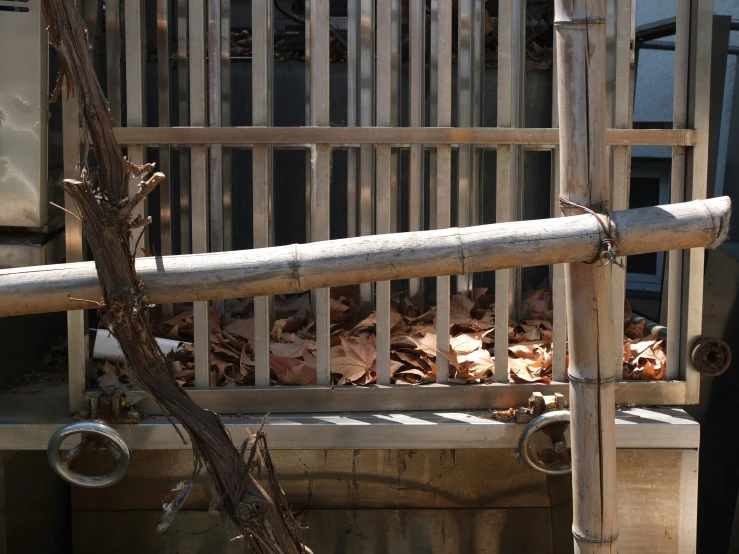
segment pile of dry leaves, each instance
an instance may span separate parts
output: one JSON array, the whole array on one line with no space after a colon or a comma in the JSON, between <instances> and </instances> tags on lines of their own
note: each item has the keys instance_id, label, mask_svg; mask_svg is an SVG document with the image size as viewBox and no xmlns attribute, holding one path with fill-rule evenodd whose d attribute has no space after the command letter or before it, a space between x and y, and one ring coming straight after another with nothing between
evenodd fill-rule
<instances>
[{"instance_id":1,"label":"pile of dry leaves","mask_svg":"<svg viewBox=\"0 0 739 554\"><path fill-rule=\"evenodd\" d=\"M392 301L391 318L391 364L392 382L399 385L417 385L436 381L437 355L449 360L451 381L458 383L486 383L494 374L494 296L487 288L475 289L472 298L459 294L451 298L451 349L447 352L436 351L435 308L421 311L403 295L396 295ZM333 385L370 385L376 381L375 314L362 319L359 314L357 287L332 288L331 307L331 372ZM316 381L315 319L310 309L310 294L275 298L275 322L271 330L270 361L272 383L282 385L314 385ZM551 380L552 360L552 305L551 292L546 285L525 294L521 323L508 322L509 381L520 383L547 383ZM223 316L214 310L210 320L211 362L211 386L246 386L254 384L254 325L252 300L227 301ZM648 380L663 379L665 364L664 340L655 335L645 336L643 323L625 325L624 350L624 378ZM183 386L191 386L194 376L193 319L191 311L154 326L158 336L182 341L182 348L171 355L175 376Z\"/></svg>"},{"instance_id":2,"label":"pile of dry leaves","mask_svg":"<svg viewBox=\"0 0 739 554\"><path fill-rule=\"evenodd\" d=\"M643 319L640 323L627 325L624 340L624 357L623 378L630 380L664 380L666 366L665 339L661 338L656 332L647 336L644 335L646 323Z\"/></svg>"}]
</instances>

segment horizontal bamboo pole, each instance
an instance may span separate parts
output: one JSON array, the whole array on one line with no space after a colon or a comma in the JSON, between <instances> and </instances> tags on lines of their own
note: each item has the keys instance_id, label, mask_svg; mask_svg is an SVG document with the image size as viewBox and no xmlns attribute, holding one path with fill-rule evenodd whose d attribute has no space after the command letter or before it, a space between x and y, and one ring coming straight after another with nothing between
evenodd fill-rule
<instances>
[{"instance_id":1,"label":"horizontal bamboo pole","mask_svg":"<svg viewBox=\"0 0 739 554\"><path fill-rule=\"evenodd\" d=\"M429 276L454 275L501 269L589 261L597 254L604 232L594 216L588 214L551 219L522 221L464 228L371 236L261 249L206 254L137 258L136 271L146 285L149 301L154 304L263 296L302 292L307 290L361 283ZM725 237L729 223L731 204L728 197L616 212L611 219L618 253L625 256L658 251L717 246ZM97 301L101 296L94 263L83 263L41 266L0 270L0 316L73 310L93 306L82 300Z\"/></svg>"},{"instance_id":2,"label":"horizontal bamboo pole","mask_svg":"<svg viewBox=\"0 0 739 554\"><path fill-rule=\"evenodd\" d=\"M559 143L558 128L466 128L434 127L424 128L410 127L180 127L115 128L115 137L121 145L203 145L218 144L243 147L258 144L270 144L276 146L306 147L315 144L329 144L336 147L355 146L361 144L384 144L407 147L414 144L469 144L482 147L494 147L500 144L518 144L530 146L553 146ZM689 129L607 129L606 134L607 145L694 146L694 132Z\"/></svg>"}]
</instances>

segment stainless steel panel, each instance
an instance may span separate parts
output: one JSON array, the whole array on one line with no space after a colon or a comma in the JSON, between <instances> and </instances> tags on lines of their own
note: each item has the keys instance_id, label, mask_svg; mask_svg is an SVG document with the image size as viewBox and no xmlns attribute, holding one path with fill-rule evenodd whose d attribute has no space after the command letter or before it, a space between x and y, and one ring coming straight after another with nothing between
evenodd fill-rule
<instances>
[{"instance_id":1,"label":"stainless steel panel","mask_svg":"<svg viewBox=\"0 0 739 554\"><path fill-rule=\"evenodd\" d=\"M376 145L376 234L392 233L392 196L394 192L392 187L393 169L397 169L397 163L393 164L391 149L389 145ZM377 383L383 385L390 385L390 313L391 289L389 280L376 283L376 353ZM376 122L378 126L390 126L392 122L393 100L393 89L392 84L394 80L392 60L394 48L392 40L377 40L376 77ZM392 0L378 0L376 7L376 23L378 37L392 36L391 27L393 23L392 16L393 4Z\"/></svg>"},{"instance_id":2,"label":"stainless steel panel","mask_svg":"<svg viewBox=\"0 0 739 554\"><path fill-rule=\"evenodd\" d=\"M208 124L213 127L221 127L221 104L222 100L221 87L222 70L221 61L222 42L221 37L221 0L208 0L207 9L208 13L207 18L208 102ZM224 242L223 231L223 200L222 177L222 146L218 144L211 144L209 151L209 168L210 236L210 252L223 251ZM214 303L215 308L222 307L222 303Z\"/></svg>"},{"instance_id":3,"label":"stainless steel panel","mask_svg":"<svg viewBox=\"0 0 739 554\"><path fill-rule=\"evenodd\" d=\"M358 86L359 86L358 71L359 15L359 0L348 0L347 10L348 14L347 35L347 127L357 127L357 122ZM356 237L358 230L358 188L357 173L358 169L357 158L357 149L349 148L347 154L347 237Z\"/></svg>"},{"instance_id":4,"label":"stainless steel panel","mask_svg":"<svg viewBox=\"0 0 739 554\"><path fill-rule=\"evenodd\" d=\"M190 0L188 13L189 63L190 121L191 125L207 126L206 65L206 16L204 2ZM207 169L208 155L206 146L196 146L191 149L190 165L192 186L190 198L192 218L192 253L206 253L209 247L208 234L208 173ZM194 302L193 306L194 322L195 370L195 386L207 388L210 384L209 302Z\"/></svg>"},{"instance_id":5,"label":"stainless steel panel","mask_svg":"<svg viewBox=\"0 0 739 554\"><path fill-rule=\"evenodd\" d=\"M188 14L188 0L177 0L177 49L178 105L178 126L188 126L190 121L189 104L189 77L188 34L189 29ZM190 207L190 151L183 149L179 149L179 180L180 250L180 254L188 254L192 252L191 243L192 237Z\"/></svg>"},{"instance_id":6,"label":"stainless steel panel","mask_svg":"<svg viewBox=\"0 0 739 554\"><path fill-rule=\"evenodd\" d=\"M688 126L695 129L696 144L691 153L689 160L692 164L691 180L686 183L686 199L692 200L705 198L708 190L708 166L711 82L710 68L711 46L711 35L713 19L713 0L691 1L690 31L690 52ZM697 403L699 399L700 375L692 364L690 347L701 336L704 277L704 266L705 254L704 249L691 249L684 255L683 276L683 291L681 331L681 344L685 346L682 351L681 378L685 379L688 385L688 403Z\"/></svg>"},{"instance_id":7,"label":"stainless steel panel","mask_svg":"<svg viewBox=\"0 0 739 554\"><path fill-rule=\"evenodd\" d=\"M329 4L325 2L317 2L311 6L309 22L311 42L310 70L311 88L311 115L310 124L314 126L329 126L329 64L330 60L329 43ZM325 241L330 239L330 198L331 148L327 145L315 145L312 149L310 158L311 172L311 232L310 237L312 241ZM325 288L316 290L313 295L314 309L316 316L316 341L317 385L330 386L330 348L331 344L330 305L330 289Z\"/></svg>"},{"instance_id":8,"label":"stainless steel panel","mask_svg":"<svg viewBox=\"0 0 739 554\"><path fill-rule=\"evenodd\" d=\"M474 51L473 40L474 32L473 9L474 0L458 0L458 23L457 68L458 72L457 85L457 123L459 127L469 127L473 126L474 73L473 68L473 59ZM458 151L457 174L458 191L457 198L457 226L466 227L471 224L472 194L472 147L468 145L461 145ZM472 274L456 276L456 293L472 295Z\"/></svg>"},{"instance_id":9,"label":"stainless steel panel","mask_svg":"<svg viewBox=\"0 0 739 554\"><path fill-rule=\"evenodd\" d=\"M169 51L169 0L157 0L157 85L159 126L167 127L171 126L170 117L170 74ZM172 255L172 209L170 147L162 144L159 148L159 163L158 170L164 173L167 178L158 185L160 200L160 236L157 254L166 255ZM166 307L165 311L171 313L171 307Z\"/></svg>"},{"instance_id":10,"label":"stainless steel panel","mask_svg":"<svg viewBox=\"0 0 739 554\"><path fill-rule=\"evenodd\" d=\"M221 0L220 14L221 18L221 126L231 126L231 56L230 52L231 40L231 0ZM232 159L231 150L224 148L222 154L222 199L223 221L223 249L229 251L233 249L233 215L232 192Z\"/></svg>"},{"instance_id":11,"label":"stainless steel panel","mask_svg":"<svg viewBox=\"0 0 739 554\"><path fill-rule=\"evenodd\" d=\"M26 267L59 263L64 259L65 255L64 233L60 232L50 236L41 234L24 235L18 237L5 235L0 238L0 269Z\"/></svg>"},{"instance_id":12,"label":"stainless steel panel","mask_svg":"<svg viewBox=\"0 0 739 554\"><path fill-rule=\"evenodd\" d=\"M128 127L141 127L145 126L144 95L145 86L144 63L145 50L144 11L142 0L124 0L125 55L126 59L125 69L126 81L125 99L126 103L126 123ZM142 227L143 235L139 241L139 234L134 233L131 239L131 245L132 251L137 258L144 255L143 249L148 248L148 227ZM145 161L145 147L141 145L129 145L127 154L130 162L136 165L143 165ZM131 212L134 218L148 216L148 201L144 200ZM132 196L138 189L140 178L132 175L129 182L128 192Z\"/></svg>"},{"instance_id":13,"label":"stainless steel panel","mask_svg":"<svg viewBox=\"0 0 739 554\"><path fill-rule=\"evenodd\" d=\"M690 0L677 0L675 51L673 122L675 128L686 126L688 113L689 46L690 22ZM681 319L683 279L683 251L669 251L667 255L667 281L664 285L667 289L667 319L665 323L668 329L679 329ZM686 148L673 146L670 185L670 202L682 202L685 198L686 164ZM666 376L667 380L679 378L683 362L681 357L682 341L667 341L667 357Z\"/></svg>"},{"instance_id":14,"label":"stainless steel panel","mask_svg":"<svg viewBox=\"0 0 739 554\"><path fill-rule=\"evenodd\" d=\"M87 367L89 360L87 312L83 310L67 312L68 367L68 408L70 413L76 413L85 407L85 393L87 382ZM80 179L81 148L79 137L79 112L77 99L63 94L62 101L63 174L65 178ZM79 211L70 196L65 193L65 208L70 211L65 213L65 242L67 263L71 263L84 261L84 244L81 220L73 214L79 215Z\"/></svg>"},{"instance_id":15,"label":"stainless steel panel","mask_svg":"<svg viewBox=\"0 0 739 554\"><path fill-rule=\"evenodd\" d=\"M610 113L612 120L609 127L624 129L631 128L631 68L632 28L631 0L614 0L608 11L614 21L613 29L607 25L607 32L614 35L608 41L613 51L613 69L612 73L613 93ZM629 200L631 164L631 146L614 146L612 152L612 210L621 210L628 209ZM618 267L612 267L612 275L614 322L624 322L626 286L626 271ZM623 330L621 325L614 325L614 344L621 345L623 340ZM623 367L623 349L616 348L616 367ZM617 379L622 379L622 371L617 371ZM620 262L626 266L626 259L622 258Z\"/></svg>"},{"instance_id":16,"label":"stainless steel panel","mask_svg":"<svg viewBox=\"0 0 739 554\"><path fill-rule=\"evenodd\" d=\"M555 264L551 269L553 322L552 369L552 380L556 382L566 382L567 321L565 279L565 264ZM562 213L559 207L558 198L561 187L560 182L560 155L559 150L557 146L552 152L551 216L552 217L561 217ZM559 124L557 73L557 65L556 48L553 52L552 111L552 126L556 128Z\"/></svg>"},{"instance_id":17,"label":"stainless steel panel","mask_svg":"<svg viewBox=\"0 0 739 554\"><path fill-rule=\"evenodd\" d=\"M157 85L159 126L167 127L171 126L170 115L170 67L169 54L170 50L169 29L169 0L157 0L156 8L157 22ZM160 204L160 235L155 254L168 255L173 254L172 217L172 191L171 184L172 178L171 149L169 145L160 145L159 150L159 163L158 168L167 178L158 185ZM173 307L170 303L162 306L162 319L167 320L173 316Z\"/></svg>"},{"instance_id":18,"label":"stainless steel panel","mask_svg":"<svg viewBox=\"0 0 739 554\"><path fill-rule=\"evenodd\" d=\"M0 74L3 80L0 89L0 226L10 226L40 228L46 226L48 219L47 146L47 117L48 72L47 63L48 39L40 2L23 3L26 12L0 11L0 49L4 53L0 58Z\"/></svg>"},{"instance_id":19,"label":"stainless steel panel","mask_svg":"<svg viewBox=\"0 0 739 554\"><path fill-rule=\"evenodd\" d=\"M425 125L426 115L425 91L426 87L425 75L426 25L426 9L425 2L410 3L410 42L409 46L410 56L410 77L409 81L410 111L409 117L410 127L421 127ZM409 188L409 231L419 231L424 229L424 165L425 165L423 144L415 144L410 147ZM409 283L409 296L414 299L422 292L423 279L411 279Z\"/></svg>"},{"instance_id":20,"label":"stainless steel panel","mask_svg":"<svg viewBox=\"0 0 739 554\"><path fill-rule=\"evenodd\" d=\"M120 15L121 7L120 0L106 0L105 7L106 65L106 71L107 87L106 96L108 100L111 117L115 125L121 126L121 70L122 66L121 51L121 38Z\"/></svg>"},{"instance_id":21,"label":"stainless steel panel","mask_svg":"<svg viewBox=\"0 0 739 554\"><path fill-rule=\"evenodd\" d=\"M252 125L272 126L272 121L273 46L272 39L273 19L272 4L268 2L252 2ZM269 247L272 243L273 199L273 165L272 148L268 145L259 145L252 148L253 160L253 213L253 248ZM269 350L272 297L259 297L254 300L255 358L255 386L268 388L270 371L269 362Z\"/></svg>"},{"instance_id":22,"label":"stainless steel panel","mask_svg":"<svg viewBox=\"0 0 739 554\"><path fill-rule=\"evenodd\" d=\"M436 72L438 101L437 106L437 126L450 128L452 121L452 0L438 0L437 27L438 59L438 67ZM451 227L451 147L447 145L437 145L436 160L436 224L439 229ZM436 349L445 352L450 352L450 305L451 285L449 276L441 276L437 278L436 305ZM449 362L444 356L437 356L436 383L447 383L449 376Z\"/></svg>"},{"instance_id":23,"label":"stainless steel panel","mask_svg":"<svg viewBox=\"0 0 739 554\"><path fill-rule=\"evenodd\" d=\"M310 449L401 448L425 449L434 448L515 448L520 435L521 427L513 422L503 423L492 420L488 409L491 389L503 389L502 394L508 397L508 391L520 388L515 385L494 385L474 398L482 408L473 411L460 407L459 396L443 407L436 400L447 399L455 393L475 387L453 387L434 385L420 395L407 387L383 387L385 392L378 394L367 390L312 387L306 395L302 390L281 391L276 387L263 390L236 391L232 389L191 390L192 397L207 409L221 409L224 424L235 444L240 445L248 436L248 431L261 424L264 412L272 414L266 425L271 448L277 449L306 450ZM67 389L65 385L53 386L36 385L16 389L17 394L5 395L0 406L0 450L44 450L52 433L72 420L67 411ZM656 409L632 408L616 412L616 443L618 448L645 448L650 449L697 448L700 436L699 425L683 411L672 408ZM190 450L192 446L183 442L167 417L157 415L146 418L138 425L116 426L133 449ZM377 397L377 405L368 412L337 413L330 397L336 392L345 405L363 398L354 391ZM668 398L677 389L675 382L657 387L642 383L617 383L617 403L637 399L634 390L649 388L669 391L658 399ZM309 401L311 412L279 412L280 397L285 397L288 402L297 399ZM155 413L160 407L145 399L136 405L148 413ZM408 399L424 407L419 411L394 408L386 410L388 405L409 406ZM229 412L239 414L248 404L252 415L226 416ZM566 392L568 385L561 384L555 387ZM467 400L471 402L473 395L467 393ZM438 394L426 394L435 388Z\"/></svg>"},{"instance_id":24,"label":"stainless steel panel","mask_svg":"<svg viewBox=\"0 0 739 554\"><path fill-rule=\"evenodd\" d=\"M359 121L361 126L367 127L375 125L374 109L375 101L375 4L374 0L360 0L359 35L359 104L360 108ZM360 147L359 176L359 200L358 213L359 217L358 230L360 236L372 235L374 231L374 202L375 194L374 171L374 145L366 144ZM360 286L360 309L365 315L372 311L373 301L373 283L365 283Z\"/></svg>"},{"instance_id":25,"label":"stainless steel panel","mask_svg":"<svg viewBox=\"0 0 739 554\"><path fill-rule=\"evenodd\" d=\"M399 125L400 117L400 97L401 75L400 67L401 61L401 18L402 0L391 0L390 45L391 70L390 85L390 108L391 116L389 126L395 127ZM399 182L401 169L400 164L400 154L398 150L391 148L390 199L390 223L391 232L398 232L400 227L400 187Z\"/></svg>"}]
</instances>

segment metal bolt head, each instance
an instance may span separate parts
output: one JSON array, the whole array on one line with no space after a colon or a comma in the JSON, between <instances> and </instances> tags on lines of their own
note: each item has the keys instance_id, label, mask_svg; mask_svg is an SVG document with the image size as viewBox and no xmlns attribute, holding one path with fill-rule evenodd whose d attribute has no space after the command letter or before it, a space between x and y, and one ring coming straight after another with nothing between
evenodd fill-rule
<instances>
[{"instance_id":1,"label":"metal bolt head","mask_svg":"<svg viewBox=\"0 0 739 554\"><path fill-rule=\"evenodd\" d=\"M554 450L559 454L565 453L567 449L567 445L565 442L559 441L554 446Z\"/></svg>"}]
</instances>

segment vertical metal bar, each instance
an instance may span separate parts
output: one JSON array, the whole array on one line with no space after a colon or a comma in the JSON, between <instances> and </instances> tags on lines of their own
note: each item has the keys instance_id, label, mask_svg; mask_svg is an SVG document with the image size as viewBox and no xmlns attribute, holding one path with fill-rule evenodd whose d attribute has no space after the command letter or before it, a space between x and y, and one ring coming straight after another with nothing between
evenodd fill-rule
<instances>
[{"instance_id":1,"label":"vertical metal bar","mask_svg":"<svg viewBox=\"0 0 739 554\"><path fill-rule=\"evenodd\" d=\"M144 126L144 84L145 80L144 71L145 36L144 32L142 0L125 0L124 9L125 33L126 83L126 103L127 127L139 127ZM128 149L128 158L133 165L143 165L145 161L145 147L140 145L130 145ZM146 216L148 202L144 201L137 206L132 214L134 218ZM144 227L144 237L139 243L140 247L134 254L137 258L144 255L141 247L146 248L148 244L146 227ZM132 176L129 183L129 194L133 195L137 191L140 180L138 176ZM134 235L131 240L131 247L134 248L138 240L138 236Z\"/></svg>"},{"instance_id":2,"label":"vertical metal bar","mask_svg":"<svg viewBox=\"0 0 739 554\"><path fill-rule=\"evenodd\" d=\"M439 52L438 37L438 22L439 0L430 0L430 14L429 37L430 41L429 62L429 126L433 127L437 125L438 119L438 102L439 98L438 85ZM437 149L431 149L429 153L429 230L437 229Z\"/></svg>"},{"instance_id":3,"label":"vertical metal bar","mask_svg":"<svg viewBox=\"0 0 739 554\"><path fill-rule=\"evenodd\" d=\"M231 34L231 0L221 0L221 126L231 126L231 56L230 52ZM232 209L232 162L231 149L222 149L222 187L223 233L223 250L228 251L233 250L233 229L232 224L233 218Z\"/></svg>"},{"instance_id":4,"label":"vertical metal bar","mask_svg":"<svg viewBox=\"0 0 739 554\"><path fill-rule=\"evenodd\" d=\"M374 0L360 0L360 126L374 126L374 60L375 56L374 45ZM374 147L370 144L365 144L360 147L360 177L359 218L359 236L365 236L373 234L374 204ZM372 283L362 283L360 287L360 309L365 315L372 310Z\"/></svg>"},{"instance_id":5,"label":"vertical metal bar","mask_svg":"<svg viewBox=\"0 0 739 554\"><path fill-rule=\"evenodd\" d=\"M473 107L473 8L474 0L458 0L458 26L457 67L458 71L457 88L458 92L457 121L459 127L472 127ZM466 144L459 145L457 167L458 183L457 206L457 226L466 227L470 225L471 198L472 190L471 180L472 176L472 147ZM456 284L456 293L472 295L472 275L457 275Z\"/></svg>"},{"instance_id":6,"label":"vertical metal bar","mask_svg":"<svg viewBox=\"0 0 739 554\"><path fill-rule=\"evenodd\" d=\"M614 42L615 56L614 65L613 110L613 128L626 129L631 127L630 114L631 97L630 92L631 68L632 28L631 0L614 0L615 4L614 14L616 20ZM630 183L630 146L614 146L613 151L613 171L612 210L628 210ZM614 268L612 275L614 320L616 324L614 330L614 338L616 361L616 367L621 369L623 364L623 328L626 288L626 271L619 268ZM616 375L617 380L621 380L624 373L618 369ZM620 261L625 265L627 260L624 258Z\"/></svg>"},{"instance_id":7,"label":"vertical metal bar","mask_svg":"<svg viewBox=\"0 0 739 554\"><path fill-rule=\"evenodd\" d=\"M692 0L691 5L690 51L688 127L695 129L695 137L696 143L691 152L692 172L691 178L686 180L687 189L686 200L702 199L706 197L708 187L710 103L711 87L711 36L713 24L713 0ZM687 382L686 404L696 404L699 398L700 375L694 367L690 355L690 348L700 336L702 323L704 264L704 249L691 249L684 255L682 329L680 342L684 349L681 353L684 370L683 376Z\"/></svg>"},{"instance_id":8,"label":"vertical metal bar","mask_svg":"<svg viewBox=\"0 0 739 554\"><path fill-rule=\"evenodd\" d=\"M188 27L188 0L177 0L177 48L178 94L178 125L187 126L190 120L189 107L189 88ZM179 202L180 224L180 254L187 254L192 252L191 243L192 234L191 227L190 200L190 152L185 149L179 149Z\"/></svg>"},{"instance_id":9,"label":"vertical metal bar","mask_svg":"<svg viewBox=\"0 0 739 554\"><path fill-rule=\"evenodd\" d=\"M159 127L170 127L170 100L169 41L169 0L157 0L157 51L158 111ZM167 178L159 184L160 204L160 255L172 255L171 216L170 159L170 147L162 144L159 149L159 171L163 172Z\"/></svg>"},{"instance_id":10,"label":"vertical metal bar","mask_svg":"<svg viewBox=\"0 0 739 554\"><path fill-rule=\"evenodd\" d=\"M310 71L311 81L311 126L330 126L330 110L329 83L330 73L329 28L330 15L328 2L315 2L311 7L309 20L311 43ZM331 149L329 145L313 145L311 153L311 183L312 187L311 202L312 225L311 236L312 241L325 241L330 239L330 179ZM317 384L321 386L330 386L330 289L325 288L314 291L314 310L316 315L317 375Z\"/></svg>"},{"instance_id":11,"label":"vertical metal bar","mask_svg":"<svg viewBox=\"0 0 739 554\"><path fill-rule=\"evenodd\" d=\"M523 79L523 57L525 34L525 2L499 2L498 80L498 127L521 127L523 123L522 111ZM496 382L508 382L508 319L518 319L518 305L520 301L520 269L496 271L495 278L496 297L495 304L496 322L495 336ZM522 208L521 203L522 151L519 145L498 145L497 157L496 223L519 220Z\"/></svg>"},{"instance_id":12,"label":"vertical metal bar","mask_svg":"<svg viewBox=\"0 0 739 554\"><path fill-rule=\"evenodd\" d=\"M438 68L437 72L438 82L438 127L450 127L452 122L451 104L452 88L452 0L438 0ZM451 145L437 145L437 228L448 228L451 224ZM450 276L439 276L437 280L436 316L437 350L450 352ZM436 379L437 383L447 383L449 376L449 362L442 356L436 356L437 366Z\"/></svg>"},{"instance_id":13,"label":"vertical metal bar","mask_svg":"<svg viewBox=\"0 0 739 554\"><path fill-rule=\"evenodd\" d=\"M197 0L190 0L189 5L190 68L189 79L190 101L190 123L194 126L207 126L206 98L205 28L206 16L204 3ZM194 254L204 253L208 251L208 217L207 146L193 146L191 152L191 172L192 250ZM210 383L210 374L209 307L208 302L193 302L194 324L195 368L195 387L208 387Z\"/></svg>"},{"instance_id":14,"label":"vertical metal bar","mask_svg":"<svg viewBox=\"0 0 739 554\"><path fill-rule=\"evenodd\" d=\"M687 128L688 102L689 54L690 16L690 0L677 0L675 45L673 124L674 128ZM667 274L667 328L679 329L682 304L682 281L683 251L668 251L667 256L668 269ZM673 147L672 151L670 203L684 202L685 196L686 166L686 147ZM667 341L666 380L675 380L679 378L681 363L680 355L681 345L679 340Z\"/></svg>"},{"instance_id":15,"label":"vertical metal bar","mask_svg":"<svg viewBox=\"0 0 739 554\"><path fill-rule=\"evenodd\" d=\"M157 20L157 64L158 124L162 127L170 127L170 77L169 54L169 0L157 0L156 8ZM160 145L159 150L159 171L163 172L167 179L159 184L160 206L160 244L157 254L166 255L172 255L172 206L170 149L169 145ZM171 304L164 304L162 308L162 316L165 320L171 318L173 314L173 308Z\"/></svg>"},{"instance_id":16,"label":"vertical metal bar","mask_svg":"<svg viewBox=\"0 0 739 554\"><path fill-rule=\"evenodd\" d=\"M377 382L381 385L390 385L390 307L391 297L390 280L376 283L376 354ZM378 234L392 233L392 185L392 162L390 145L378 144L376 148L376 230ZM392 82L394 77L392 69L393 41L377 40L376 93L376 121L378 126L390 126L392 117ZM379 37L386 37L391 33L389 28L392 24L392 0L377 0L377 32Z\"/></svg>"},{"instance_id":17,"label":"vertical metal bar","mask_svg":"<svg viewBox=\"0 0 739 554\"><path fill-rule=\"evenodd\" d=\"M256 126L272 126L272 113L273 16L272 2L252 2L252 124ZM253 224L254 248L263 248L271 245L272 198L273 184L272 149L271 145L254 145L252 150L253 154ZM256 374L255 385L259 387L269 387L269 341L271 302L271 297L259 297L254 299L255 359Z\"/></svg>"},{"instance_id":18,"label":"vertical metal bar","mask_svg":"<svg viewBox=\"0 0 739 554\"><path fill-rule=\"evenodd\" d=\"M410 54L410 115L410 127L422 127L425 123L425 49L426 7L425 2L410 3L410 42L409 46ZM424 210L424 146L420 144L413 144L410 148L409 187L409 228L410 232L423 230ZM409 294L412 299L422 293L422 279L410 279L409 286Z\"/></svg>"},{"instance_id":19,"label":"vertical metal bar","mask_svg":"<svg viewBox=\"0 0 739 554\"><path fill-rule=\"evenodd\" d=\"M401 0L391 0L391 44L391 71L390 94L391 117L389 125L394 127L399 125L400 117L400 71L401 31ZM400 197L399 181L400 169L400 158L398 149L391 149L390 203L391 223L391 232L397 232L400 227L400 215L399 211Z\"/></svg>"},{"instance_id":20,"label":"vertical metal bar","mask_svg":"<svg viewBox=\"0 0 739 554\"><path fill-rule=\"evenodd\" d=\"M85 310L67 311L69 409L71 413L76 413L85 408L85 395L87 379L88 347L88 335L87 314ZM79 113L76 97L71 97L62 93L62 104L63 130L62 128L64 177L72 179L80 179L80 166ZM84 246L81 221L67 212L65 221L66 263L80 262L84 260ZM65 208L78 215L78 209L69 195L65 194Z\"/></svg>"},{"instance_id":21,"label":"vertical metal bar","mask_svg":"<svg viewBox=\"0 0 739 554\"><path fill-rule=\"evenodd\" d=\"M472 127L483 127L484 107L485 44L485 28L486 14L484 0L475 0L473 22L473 72ZM483 158L481 148L472 147L472 175L470 205L470 225L479 225L482 221L482 196Z\"/></svg>"},{"instance_id":22,"label":"vertical metal bar","mask_svg":"<svg viewBox=\"0 0 739 554\"><path fill-rule=\"evenodd\" d=\"M305 77L305 126L310 125L312 117L311 106L312 106L311 73L311 30L309 22L312 5L315 0L305 0L305 11L304 15L305 19L304 31L305 37L305 45L304 49L305 59L304 65ZM305 220L306 228L306 242L311 242L312 217L311 208L311 195L312 185L311 181L312 173L311 160L309 156L306 160L306 169L305 204L306 216ZM311 300L315 302L315 294L311 293Z\"/></svg>"},{"instance_id":23,"label":"vertical metal bar","mask_svg":"<svg viewBox=\"0 0 739 554\"><path fill-rule=\"evenodd\" d=\"M208 56L208 95L209 125L213 127L221 127L221 25L220 0L208 0ZM222 181L222 146L218 144L212 144L209 151L210 213L210 251L223 251L223 200Z\"/></svg>"},{"instance_id":24,"label":"vertical metal bar","mask_svg":"<svg viewBox=\"0 0 739 554\"><path fill-rule=\"evenodd\" d=\"M222 69L221 64L221 0L208 0L207 32L208 36L207 50L208 70L208 99L209 125L213 127L221 127L221 103L222 99L221 86ZM223 251L224 242L223 231L222 144L211 144L209 151L209 191L210 251L216 252ZM222 314L224 305L222 300L212 301L212 307Z\"/></svg>"},{"instance_id":25,"label":"vertical metal bar","mask_svg":"<svg viewBox=\"0 0 739 554\"><path fill-rule=\"evenodd\" d=\"M111 117L115 125L121 126L121 58L120 13L120 0L107 0L105 8L106 52L106 67L107 95Z\"/></svg>"},{"instance_id":26,"label":"vertical metal bar","mask_svg":"<svg viewBox=\"0 0 739 554\"><path fill-rule=\"evenodd\" d=\"M553 345L552 350L552 380L556 382L566 382L567 320L565 280L565 264L554 264L552 270ZM552 204L551 209L552 217L562 217L558 201L560 188L560 156L559 147L555 147L552 152L552 179L551 198ZM559 128L557 69L556 47L553 51L552 108L552 127Z\"/></svg>"},{"instance_id":27,"label":"vertical metal bar","mask_svg":"<svg viewBox=\"0 0 739 554\"><path fill-rule=\"evenodd\" d=\"M347 51L347 127L356 127L357 123L358 49L359 27L359 0L348 0ZM357 149L349 148L347 152L347 237L357 237Z\"/></svg>"}]
</instances>

